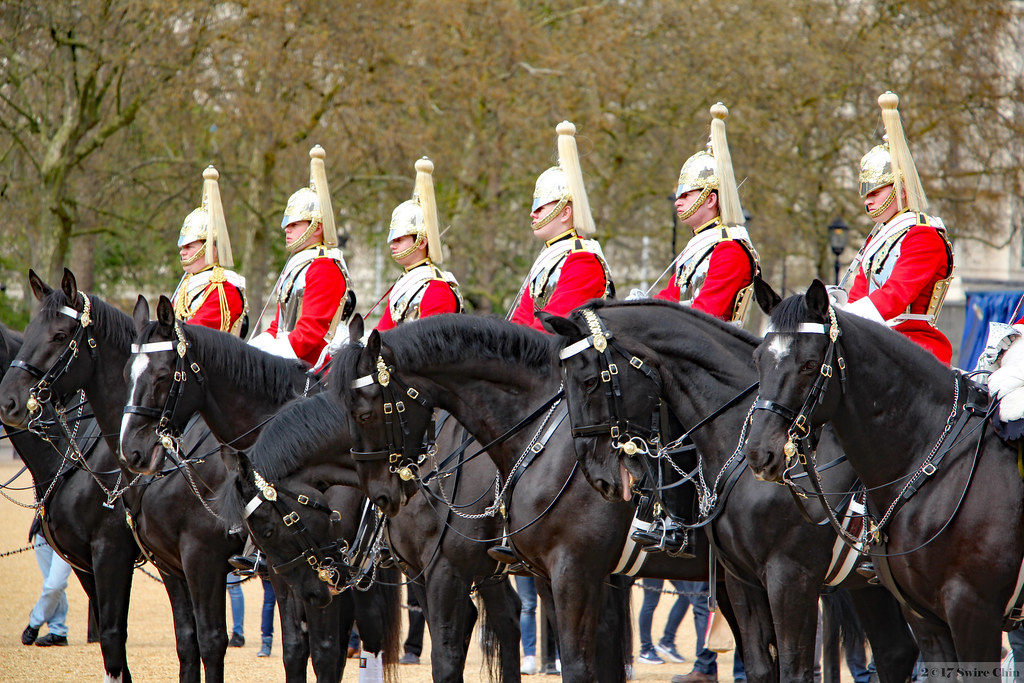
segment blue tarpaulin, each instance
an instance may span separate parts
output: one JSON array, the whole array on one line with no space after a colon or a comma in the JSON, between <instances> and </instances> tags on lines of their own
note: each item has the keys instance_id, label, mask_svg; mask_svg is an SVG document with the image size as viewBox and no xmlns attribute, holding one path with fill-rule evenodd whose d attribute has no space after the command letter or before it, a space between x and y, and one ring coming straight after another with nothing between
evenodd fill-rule
<instances>
[{"instance_id":1,"label":"blue tarpaulin","mask_svg":"<svg viewBox=\"0 0 1024 683\"><path fill-rule=\"evenodd\" d=\"M988 334L988 325L991 322L1012 323L1016 320L1011 318L1024 293L1023 291L969 292L966 297L966 317L958 367L972 371L978 358L985 347ZM1016 316L1018 320L1024 313L1024 305Z\"/></svg>"}]
</instances>

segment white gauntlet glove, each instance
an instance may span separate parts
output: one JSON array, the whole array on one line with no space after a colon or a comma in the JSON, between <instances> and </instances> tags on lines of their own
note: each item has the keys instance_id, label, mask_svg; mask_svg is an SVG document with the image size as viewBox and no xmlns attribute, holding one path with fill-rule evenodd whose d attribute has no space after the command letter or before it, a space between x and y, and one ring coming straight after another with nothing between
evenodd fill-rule
<instances>
[{"instance_id":1,"label":"white gauntlet glove","mask_svg":"<svg viewBox=\"0 0 1024 683\"><path fill-rule=\"evenodd\" d=\"M298 359L291 345L287 334L284 334L280 337L275 337L265 331L248 342L248 343L254 347L274 355L289 359Z\"/></svg>"},{"instance_id":2,"label":"white gauntlet glove","mask_svg":"<svg viewBox=\"0 0 1024 683\"><path fill-rule=\"evenodd\" d=\"M1001 356L998 360L1000 366L989 376L988 385L990 395L1001 399L999 410L999 419L1005 422L1011 422L1024 417L1024 342L1021 338L1018 327L1016 334L1006 350L1002 352Z\"/></svg>"},{"instance_id":3,"label":"white gauntlet glove","mask_svg":"<svg viewBox=\"0 0 1024 683\"><path fill-rule=\"evenodd\" d=\"M627 301L645 300L650 298L649 294L645 291L641 289L637 288L633 288L625 299Z\"/></svg>"},{"instance_id":4,"label":"white gauntlet glove","mask_svg":"<svg viewBox=\"0 0 1024 683\"><path fill-rule=\"evenodd\" d=\"M989 330L985 347L977 361L975 370L992 372L999 368L1002 355L1021 334L1017 329L1010 325L994 322L989 324ZM979 377L979 378L987 381L987 377Z\"/></svg>"},{"instance_id":5,"label":"white gauntlet glove","mask_svg":"<svg viewBox=\"0 0 1024 683\"><path fill-rule=\"evenodd\" d=\"M847 303L848 299L848 292L843 288L836 286L826 286L826 288L830 302L834 307L842 309Z\"/></svg>"}]
</instances>

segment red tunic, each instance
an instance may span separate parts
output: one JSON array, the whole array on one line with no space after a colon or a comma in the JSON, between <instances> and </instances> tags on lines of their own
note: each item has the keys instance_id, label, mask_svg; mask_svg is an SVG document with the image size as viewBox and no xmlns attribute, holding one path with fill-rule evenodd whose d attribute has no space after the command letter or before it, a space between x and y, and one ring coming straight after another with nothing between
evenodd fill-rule
<instances>
[{"instance_id":1,"label":"red tunic","mask_svg":"<svg viewBox=\"0 0 1024 683\"><path fill-rule=\"evenodd\" d=\"M691 307L726 321L730 321L733 315L738 292L752 283L751 260L744 247L734 240L723 240L715 246L710 257L707 274ZM674 276L670 283L654 297L675 302L680 302L681 290Z\"/></svg>"},{"instance_id":2,"label":"red tunic","mask_svg":"<svg viewBox=\"0 0 1024 683\"><path fill-rule=\"evenodd\" d=\"M442 280L433 280L428 283L419 304L419 318L424 318L433 315L458 312L459 308L457 300L449 284ZM396 325L392 318L390 311L390 306L386 306L383 315L376 328L379 332L393 329Z\"/></svg>"},{"instance_id":3,"label":"red tunic","mask_svg":"<svg viewBox=\"0 0 1024 683\"><path fill-rule=\"evenodd\" d=\"M288 340L297 357L313 366L319 359L320 355L326 344L325 337L339 308L344 302L346 291L345 279L338 264L332 258L315 258L309 265L304 274L305 283L300 316L296 322L295 327L288 335ZM281 308L278 303L275 319L266 331L277 338Z\"/></svg>"},{"instance_id":4,"label":"red tunic","mask_svg":"<svg viewBox=\"0 0 1024 683\"><path fill-rule=\"evenodd\" d=\"M541 310L559 316L565 317L573 310L591 299L602 298L607 288L607 283L603 267L595 255L586 251L577 251L569 254L562 264L558 280L547 304ZM512 322L530 327L546 333L537 316L529 286L526 286L518 306L511 318Z\"/></svg>"},{"instance_id":5,"label":"red tunic","mask_svg":"<svg viewBox=\"0 0 1024 683\"><path fill-rule=\"evenodd\" d=\"M900 252L892 272L884 284L873 292L868 293L868 280L862 265L857 274L849 295L849 304L867 296L884 320L889 320L907 311L908 305L912 314L926 314L935 283L947 277L949 268L946 243L934 227L927 225L917 225L910 229L900 242ZM896 325L894 329L930 351L942 362L947 365L951 363L952 350L950 342L943 333L924 320L909 320Z\"/></svg>"},{"instance_id":6,"label":"red tunic","mask_svg":"<svg viewBox=\"0 0 1024 683\"><path fill-rule=\"evenodd\" d=\"M203 295L205 298L198 311L191 317L184 322L199 325L218 330L228 332L243 313L244 306L241 294L235 286L227 281L222 283L209 283ZM221 314L220 296L217 290L217 284L222 284L229 312L229 320L225 327Z\"/></svg>"}]
</instances>

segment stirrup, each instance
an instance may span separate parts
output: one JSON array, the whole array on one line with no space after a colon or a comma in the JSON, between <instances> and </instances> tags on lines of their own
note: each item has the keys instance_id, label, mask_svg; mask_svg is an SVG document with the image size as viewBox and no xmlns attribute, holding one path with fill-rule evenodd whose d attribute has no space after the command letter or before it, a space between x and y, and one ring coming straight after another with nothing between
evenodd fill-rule
<instances>
[{"instance_id":1,"label":"stirrup","mask_svg":"<svg viewBox=\"0 0 1024 683\"><path fill-rule=\"evenodd\" d=\"M487 551L488 556L495 561L506 564L514 564L519 562L518 558L510 547L503 545L491 546Z\"/></svg>"},{"instance_id":2,"label":"stirrup","mask_svg":"<svg viewBox=\"0 0 1024 683\"><path fill-rule=\"evenodd\" d=\"M866 579L869 585L880 585L880 580L874 569L873 563L869 560L862 560L856 564L855 571L860 575Z\"/></svg>"}]
</instances>

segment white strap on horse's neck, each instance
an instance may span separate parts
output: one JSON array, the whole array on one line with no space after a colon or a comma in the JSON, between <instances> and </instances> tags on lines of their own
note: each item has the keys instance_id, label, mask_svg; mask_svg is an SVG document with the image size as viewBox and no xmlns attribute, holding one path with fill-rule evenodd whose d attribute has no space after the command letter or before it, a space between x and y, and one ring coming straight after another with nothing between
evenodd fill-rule
<instances>
[{"instance_id":1,"label":"white strap on horse's neck","mask_svg":"<svg viewBox=\"0 0 1024 683\"><path fill-rule=\"evenodd\" d=\"M164 341L162 342L152 342L139 345L140 344L131 344L131 350L132 354L147 354L175 350L175 343L172 341Z\"/></svg>"}]
</instances>

